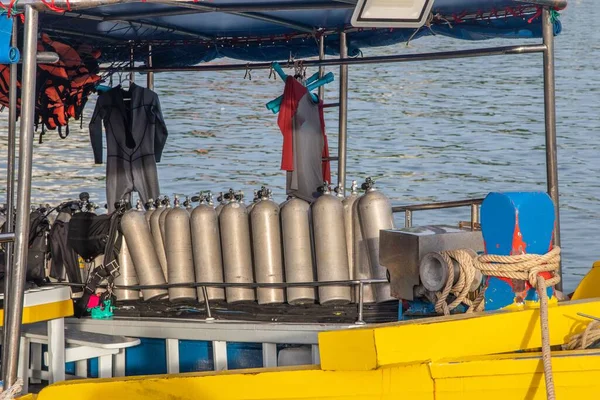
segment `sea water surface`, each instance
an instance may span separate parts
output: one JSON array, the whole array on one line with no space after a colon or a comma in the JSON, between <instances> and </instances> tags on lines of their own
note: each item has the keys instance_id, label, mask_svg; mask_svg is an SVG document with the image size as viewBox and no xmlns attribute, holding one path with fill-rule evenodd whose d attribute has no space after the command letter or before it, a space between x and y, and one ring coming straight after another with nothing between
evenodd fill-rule
<instances>
[{"instance_id":1,"label":"sea water surface","mask_svg":"<svg viewBox=\"0 0 600 400\"><path fill-rule=\"evenodd\" d=\"M354 66L349 67L348 157L348 182L373 177L379 187L397 205L484 197L489 191L546 191L545 173L542 56L535 54L415 63ZM159 168L161 192L167 194L191 195L203 190L224 191L231 187L251 197L254 189L266 184L273 190L276 200L285 200L285 175L280 169L282 137L277 125L277 117L265 108L265 103L282 94L283 82L268 80L268 71L253 71L252 80L244 79L244 71L226 72L155 74L155 89L159 96L170 134ZM600 32L594 22L600 20L600 10L593 0L571 0L568 9L562 13L563 33L556 38L557 116L561 225L565 287L570 291L600 256L600 53ZM95 101L93 95L88 105L82 130L77 123L72 123L70 136L63 140L50 131L42 144L35 144L32 202L54 204L76 197L82 191L88 191L95 202L105 204L105 165L94 165L87 129ZM516 44L516 40L496 40L474 43L439 37L430 37L394 47L363 49L364 56L451 50ZM461 209L415 212L412 224L451 223L469 219L469 208ZM325 116L331 154L337 155L337 109L328 109ZM0 115L0 154L6 154L7 111ZM326 86L325 102L337 102L338 80ZM4 196L6 156L0 158L0 198ZM403 214L397 214L397 225L403 226ZM339 78L339 68L327 68L332 72Z\"/></svg>"}]
</instances>

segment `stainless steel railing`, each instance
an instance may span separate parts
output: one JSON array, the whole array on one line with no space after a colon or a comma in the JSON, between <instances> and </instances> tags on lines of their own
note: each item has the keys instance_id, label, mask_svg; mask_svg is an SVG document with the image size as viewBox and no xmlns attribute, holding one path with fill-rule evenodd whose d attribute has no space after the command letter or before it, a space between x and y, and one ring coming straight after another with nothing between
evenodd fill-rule
<instances>
[{"instance_id":1,"label":"stainless steel railing","mask_svg":"<svg viewBox=\"0 0 600 400\"><path fill-rule=\"evenodd\" d=\"M469 223L462 222L458 224L463 226L468 224L473 231L479 227L479 208L484 199L478 198L480 199L472 199L444 202L431 203L415 205L401 206L392 206L392 212L395 213L405 212L405 227L413 227L413 212L416 211L435 210L465 207L471 207L471 219Z\"/></svg>"}]
</instances>

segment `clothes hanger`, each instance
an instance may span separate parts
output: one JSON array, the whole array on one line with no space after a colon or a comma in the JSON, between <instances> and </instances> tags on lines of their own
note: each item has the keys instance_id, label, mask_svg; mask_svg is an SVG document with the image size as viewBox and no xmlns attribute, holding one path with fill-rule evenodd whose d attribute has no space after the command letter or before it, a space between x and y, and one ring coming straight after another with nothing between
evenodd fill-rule
<instances>
[{"instance_id":1,"label":"clothes hanger","mask_svg":"<svg viewBox=\"0 0 600 400\"><path fill-rule=\"evenodd\" d=\"M317 72L307 79L305 83L306 87L315 103L318 101L318 97L314 94L310 92L335 80L332 72L328 73L319 79L319 73ZM266 108L276 114L279 112L282 100L283 100L283 94L277 98L266 103ZM283 81L287 80L287 75L278 63L274 62L272 65L273 70L278 74Z\"/></svg>"}]
</instances>

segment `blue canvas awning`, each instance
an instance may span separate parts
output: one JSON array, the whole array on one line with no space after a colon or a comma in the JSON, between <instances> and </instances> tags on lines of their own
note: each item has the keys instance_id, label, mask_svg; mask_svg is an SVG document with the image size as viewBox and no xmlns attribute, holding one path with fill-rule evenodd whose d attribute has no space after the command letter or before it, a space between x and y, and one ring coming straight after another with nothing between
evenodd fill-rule
<instances>
[{"instance_id":1,"label":"blue canvas awning","mask_svg":"<svg viewBox=\"0 0 600 400\"><path fill-rule=\"evenodd\" d=\"M103 51L103 61L129 61L131 47L134 45L136 58L141 61L145 59L147 45L153 45L154 66L185 66L224 57L250 61L287 60L291 55L298 58L318 55L317 37L326 34L326 54L337 55L339 51L338 33L343 30L347 33L350 55L357 55L362 48L390 45L428 35L446 36L466 40L481 40L493 38L530 38L541 37L541 10L536 1L502 0L435 0L430 24L420 29L357 29L350 26L355 0L253 0L171 1L126 2L66 12L62 15L47 9L40 17L40 29L54 37L74 43L87 43ZM561 32L560 22L555 20L555 33Z\"/></svg>"}]
</instances>

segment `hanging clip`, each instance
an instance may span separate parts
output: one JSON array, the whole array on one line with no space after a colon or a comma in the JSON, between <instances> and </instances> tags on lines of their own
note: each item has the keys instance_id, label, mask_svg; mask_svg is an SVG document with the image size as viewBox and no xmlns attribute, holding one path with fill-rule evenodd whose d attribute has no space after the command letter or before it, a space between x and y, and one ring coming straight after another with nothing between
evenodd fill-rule
<instances>
[{"instance_id":1,"label":"hanging clip","mask_svg":"<svg viewBox=\"0 0 600 400\"><path fill-rule=\"evenodd\" d=\"M275 80L277 79L273 66L273 64L272 63L269 69L269 75L268 79L270 80L273 76L274 81Z\"/></svg>"},{"instance_id":2,"label":"hanging clip","mask_svg":"<svg viewBox=\"0 0 600 400\"><path fill-rule=\"evenodd\" d=\"M244 77L244 79L247 79L251 81L252 79L250 64L248 62L246 66L246 71Z\"/></svg>"}]
</instances>

